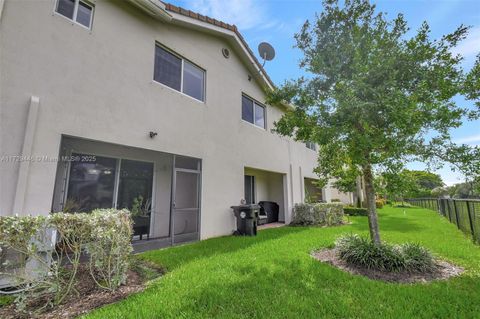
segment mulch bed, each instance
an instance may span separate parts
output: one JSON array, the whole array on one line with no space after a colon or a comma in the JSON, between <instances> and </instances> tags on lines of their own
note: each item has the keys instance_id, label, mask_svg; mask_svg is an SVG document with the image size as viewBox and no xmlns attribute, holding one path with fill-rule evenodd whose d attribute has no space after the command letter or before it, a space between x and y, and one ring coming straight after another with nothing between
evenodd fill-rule
<instances>
[{"instance_id":1,"label":"mulch bed","mask_svg":"<svg viewBox=\"0 0 480 319\"><path fill-rule=\"evenodd\" d=\"M436 280L444 280L459 275L464 272L463 268L445 261L437 260L437 270L433 272L425 273L395 272L387 272L357 267L348 264L339 258L336 249L324 249L326 250L317 251L312 253L312 257L322 262L324 262L349 273L356 275L361 275L374 280L378 280L387 282L404 283L424 283Z\"/></svg>"},{"instance_id":2,"label":"mulch bed","mask_svg":"<svg viewBox=\"0 0 480 319\"><path fill-rule=\"evenodd\" d=\"M104 290L98 287L93 280L86 266L82 265L79 269L76 288L79 294L74 293L62 304L56 308L47 310L42 313L34 315L16 312L13 304L0 308L0 318L5 319L22 319L26 318L45 319L49 319L60 318L64 319L75 318L101 306L113 303L125 298L130 295L144 290L146 282L142 275L133 270L128 271L126 284L121 286L117 290L112 292ZM164 270L148 263L148 267L158 273L160 277L164 272ZM33 308L41 306L41 301L37 301L29 306Z\"/></svg>"}]
</instances>

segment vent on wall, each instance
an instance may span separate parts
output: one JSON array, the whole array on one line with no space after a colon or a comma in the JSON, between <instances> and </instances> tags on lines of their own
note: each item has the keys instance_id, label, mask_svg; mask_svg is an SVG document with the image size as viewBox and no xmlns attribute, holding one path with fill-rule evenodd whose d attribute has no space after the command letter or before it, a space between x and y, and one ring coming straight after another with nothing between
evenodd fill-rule
<instances>
[{"instance_id":1,"label":"vent on wall","mask_svg":"<svg viewBox=\"0 0 480 319\"><path fill-rule=\"evenodd\" d=\"M224 57L228 59L230 56L230 51L226 48L222 48L222 53Z\"/></svg>"}]
</instances>

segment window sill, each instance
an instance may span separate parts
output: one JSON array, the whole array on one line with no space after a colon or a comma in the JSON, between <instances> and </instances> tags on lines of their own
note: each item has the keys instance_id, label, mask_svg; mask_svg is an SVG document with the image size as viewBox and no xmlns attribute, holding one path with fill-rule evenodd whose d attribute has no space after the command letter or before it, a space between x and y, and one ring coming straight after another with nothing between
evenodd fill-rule
<instances>
[{"instance_id":1,"label":"window sill","mask_svg":"<svg viewBox=\"0 0 480 319\"><path fill-rule=\"evenodd\" d=\"M186 94L182 92L172 88L166 85L154 80L152 80L152 83L158 85L162 88L165 88L182 96L192 100L193 101L200 104L206 104L206 100L204 101L199 100Z\"/></svg>"},{"instance_id":2,"label":"window sill","mask_svg":"<svg viewBox=\"0 0 480 319\"><path fill-rule=\"evenodd\" d=\"M52 15L55 16L60 17L66 21L68 21L71 25L76 26L78 26L86 30L90 31L91 34L92 32L92 27L87 27L82 24L75 21L74 20L67 17L55 11L54 11Z\"/></svg>"},{"instance_id":3,"label":"window sill","mask_svg":"<svg viewBox=\"0 0 480 319\"><path fill-rule=\"evenodd\" d=\"M267 128L264 128L256 125L243 119L241 119L242 122L254 127L262 131L267 132Z\"/></svg>"}]
</instances>

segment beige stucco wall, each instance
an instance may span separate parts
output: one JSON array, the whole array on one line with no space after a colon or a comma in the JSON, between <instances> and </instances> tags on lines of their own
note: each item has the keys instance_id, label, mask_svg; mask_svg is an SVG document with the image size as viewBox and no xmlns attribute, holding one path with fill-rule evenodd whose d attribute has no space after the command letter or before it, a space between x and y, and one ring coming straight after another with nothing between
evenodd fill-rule
<instances>
[{"instance_id":1,"label":"beige stucco wall","mask_svg":"<svg viewBox=\"0 0 480 319\"><path fill-rule=\"evenodd\" d=\"M353 198L353 194L351 193L347 193L339 191L338 189L332 188L330 191L331 199L337 199L346 204L352 204L354 203Z\"/></svg>"},{"instance_id":2,"label":"beige stucco wall","mask_svg":"<svg viewBox=\"0 0 480 319\"><path fill-rule=\"evenodd\" d=\"M301 143L296 143L271 133L273 122L281 117L283 111L274 107L267 107L267 131L258 128L241 120L241 97L242 91L260 101L264 101L264 93L256 81L248 81L248 71L233 50L230 59L222 58L221 49L228 46L224 39L154 20L126 2L95 1L95 15L91 32L53 12L54 0L22 1L6 0L0 25L0 59L1 155L16 155L21 154L30 97L35 94L40 100L32 151L33 156L58 157L62 134L140 148L202 158L202 197L201 238L227 234L234 228L234 220L229 207L243 197L244 168L248 167L286 174L287 200L284 219L289 222L292 204L304 200L303 177L314 177L313 168L316 163L316 154ZM206 102L202 103L153 81L154 50L156 40L194 62L206 70ZM35 161L30 163L22 214L46 214L51 208L57 166L55 162ZM19 163L2 163L0 215L12 214ZM149 130L158 132L158 136L151 140L148 135Z\"/></svg>"}]
</instances>

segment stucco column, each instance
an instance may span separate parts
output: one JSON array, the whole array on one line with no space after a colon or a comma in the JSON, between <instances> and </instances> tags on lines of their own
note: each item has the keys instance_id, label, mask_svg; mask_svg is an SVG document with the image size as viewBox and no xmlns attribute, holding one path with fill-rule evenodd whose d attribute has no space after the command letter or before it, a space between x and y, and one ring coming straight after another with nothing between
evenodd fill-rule
<instances>
[{"instance_id":1,"label":"stucco column","mask_svg":"<svg viewBox=\"0 0 480 319\"><path fill-rule=\"evenodd\" d=\"M322 198L324 201L328 203L331 202L332 196L332 189L331 182L329 181L326 186L322 189Z\"/></svg>"},{"instance_id":2,"label":"stucco column","mask_svg":"<svg viewBox=\"0 0 480 319\"><path fill-rule=\"evenodd\" d=\"M19 169L15 194L13 210L13 214L23 215L24 204L30 166L30 159L32 155L32 147L36 128L39 105L39 98L33 95L30 100L27 122L26 123L24 139L22 149L21 157L19 165Z\"/></svg>"}]
</instances>

